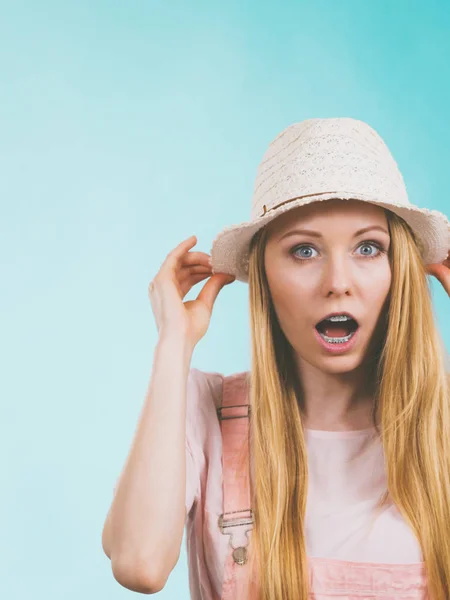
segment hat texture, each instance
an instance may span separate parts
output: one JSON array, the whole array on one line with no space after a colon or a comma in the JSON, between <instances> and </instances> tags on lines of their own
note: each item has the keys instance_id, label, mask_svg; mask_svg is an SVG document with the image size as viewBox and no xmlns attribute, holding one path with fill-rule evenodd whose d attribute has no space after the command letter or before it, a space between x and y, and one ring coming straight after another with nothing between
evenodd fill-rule
<instances>
[{"instance_id":1,"label":"hat texture","mask_svg":"<svg viewBox=\"0 0 450 600\"><path fill-rule=\"evenodd\" d=\"M365 122L347 117L333 118L315 118L292 124L276 136L267 149L257 169L249 221L226 227L215 237L211 251L213 273L230 273L238 280L248 283L248 250L253 235L271 221L288 210L314 202L335 198L344 200L354 199L368 202L388 209L404 219L415 233L425 264L440 263L446 258L450 249L450 222L442 212L418 207L410 203L403 178L395 161L386 144L377 132Z\"/></svg>"}]
</instances>

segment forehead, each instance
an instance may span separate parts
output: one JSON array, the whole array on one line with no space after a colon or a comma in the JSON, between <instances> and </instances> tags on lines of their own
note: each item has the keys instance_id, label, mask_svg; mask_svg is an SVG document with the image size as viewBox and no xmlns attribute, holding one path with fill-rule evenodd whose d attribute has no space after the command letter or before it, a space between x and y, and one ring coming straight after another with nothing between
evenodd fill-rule
<instances>
[{"instance_id":1,"label":"forehead","mask_svg":"<svg viewBox=\"0 0 450 600\"><path fill-rule=\"evenodd\" d=\"M268 224L267 228L269 237L276 233L283 233L293 227L302 224L311 224L315 223L317 227L331 225L336 218L344 216L349 223L354 222L357 228L363 219L366 224L388 225L385 211L383 208L367 202L352 199L348 200L335 199L313 202L300 207L297 207L282 214Z\"/></svg>"}]
</instances>

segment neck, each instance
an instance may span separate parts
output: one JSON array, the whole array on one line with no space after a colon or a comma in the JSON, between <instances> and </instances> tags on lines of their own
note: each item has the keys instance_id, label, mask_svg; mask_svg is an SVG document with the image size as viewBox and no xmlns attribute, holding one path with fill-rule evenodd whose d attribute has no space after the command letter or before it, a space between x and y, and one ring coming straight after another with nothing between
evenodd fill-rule
<instances>
[{"instance_id":1,"label":"neck","mask_svg":"<svg viewBox=\"0 0 450 600\"><path fill-rule=\"evenodd\" d=\"M299 399L305 427L312 429L335 431L367 429L374 426L372 414L374 401L373 387L370 383L370 376L367 370L360 368L350 372L340 373L324 372L300 359L298 367Z\"/></svg>"}]
</instances>

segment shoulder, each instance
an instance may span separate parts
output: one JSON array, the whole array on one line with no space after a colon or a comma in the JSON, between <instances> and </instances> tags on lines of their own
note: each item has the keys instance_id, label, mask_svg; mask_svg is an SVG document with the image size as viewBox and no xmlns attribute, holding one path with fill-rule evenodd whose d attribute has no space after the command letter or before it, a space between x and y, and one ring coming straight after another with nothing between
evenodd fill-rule
<instances>
[{"instance_id":1,"label":"shoulder","mask_svg":"<svg viewBox=\"0 0 450 600\"><path fill-rule=\"evenodd\" d=\"M213 407L220 404L222 392L223 381L225 377L223 373L210 371L204 371L197 368L191 368L189 372L187 389L188 403L193 410L206 410L208 406Z\"/></svg>"},{"instance_id":2,"label":"shoulder","mask_svg":"<svg viewBox=\"0 0 450 600\"><path fill-rule=\"evenodd\" d=\"M250 371L237 372L227 375L221 372L211 371L205 371L192 367L189 372L188 383L188 401L193 409L207 410L209 408L215 409L221 407L223 390L232 391L244 388L248 385Z\"/></svg>"},{"instance_id":3,"label":"shoulder","mask_svg":"<svg viewBox=\"0 0 450 600\"><path fill-rule=\"evenodd\" d=\"M224 390L228 393L234 395L239 395L247 393L250 383L250 371L244 371L242 372L234 373L224 378L223 385L224 383Z\"/></svg>"}]
</instances>

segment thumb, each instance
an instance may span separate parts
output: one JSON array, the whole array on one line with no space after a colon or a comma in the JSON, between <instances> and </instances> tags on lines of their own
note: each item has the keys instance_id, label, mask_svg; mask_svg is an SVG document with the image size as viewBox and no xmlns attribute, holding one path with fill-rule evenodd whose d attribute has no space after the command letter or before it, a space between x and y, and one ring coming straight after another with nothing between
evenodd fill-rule
<instances>
[{"instance_id":1,"label":"thumb","mask_svg":"<svg viewBox=\"0 0 450 600\"><path fill-rule=\"evenodd\" d=\"M231 283L235 280L235 276L229 274L219 273L211 276L206 283L198 295L197 300L201 301L206 304L210 311L212 310L215 301L221 289L226 285Z\"/></svg>"}]
</instances>

